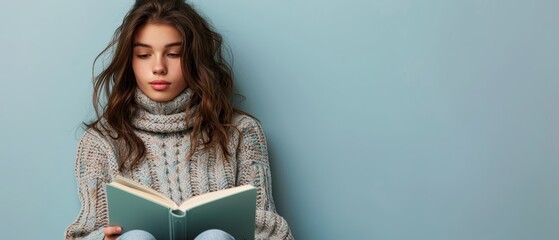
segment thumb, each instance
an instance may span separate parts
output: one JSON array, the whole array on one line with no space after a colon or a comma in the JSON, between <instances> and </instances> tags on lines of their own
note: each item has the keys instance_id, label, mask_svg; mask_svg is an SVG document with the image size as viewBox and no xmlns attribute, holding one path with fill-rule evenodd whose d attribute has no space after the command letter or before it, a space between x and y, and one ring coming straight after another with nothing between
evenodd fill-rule
<instances>
[{"instance_id":1,"label":"thumb","mask_svg":"<svg viewBox=\"0 0 559 240\"><path fill-rule=\"evenodd\" d=\"M123 229L119 226L109 226L104 228L104 234L107 236L121 234L122 230Z\"/></svg>"}]
</instances>

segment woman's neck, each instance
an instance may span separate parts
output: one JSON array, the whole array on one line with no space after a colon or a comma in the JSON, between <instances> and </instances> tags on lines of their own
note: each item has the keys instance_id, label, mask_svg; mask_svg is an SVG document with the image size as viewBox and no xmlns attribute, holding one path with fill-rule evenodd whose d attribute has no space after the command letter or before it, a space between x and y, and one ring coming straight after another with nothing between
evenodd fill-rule
<instances>
[{"instance_id":1,"label":"woman's neck","mask_svg":"<svg viewBox=\"0 0 559 240\"><path fill-rule=\"evenodd\" d=\"M148 97L140 90L136 88L135 97L135 101L138 107L132 120L133 126L138 129L150 132L161 133L167 133L184 131L190 129L193 124L193 119L188 116L192 116L193 110L185 111L191 100L192 91L187 88L175 98L167 102L160 102L154 101Z\"/></svg>"}]
</instances>

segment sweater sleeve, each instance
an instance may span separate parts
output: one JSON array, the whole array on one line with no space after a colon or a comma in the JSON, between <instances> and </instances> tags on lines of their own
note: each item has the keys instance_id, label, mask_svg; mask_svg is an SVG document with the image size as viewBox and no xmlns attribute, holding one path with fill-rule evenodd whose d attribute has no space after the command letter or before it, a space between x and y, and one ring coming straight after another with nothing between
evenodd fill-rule
<instances>
[{"instance_id":1,"label":"sweater sleeve","mask_svg":"<svg viewBox=\"0 0 559 240\"><path fill-rule=\"evenodd\" d=\"M247 116L242 116L238 127L241 136L240 143L237 150L238 172L237 185L251 184L257 188L257 200L256 223L255 235L256 239L267 239L288 240L293 239L290 229L285 219L276 213L272 192L271 179L271 174L269 165L266 139L261 127L257 121Z\"/></svg>"},{"instance_id":2,"label":"sweater sleeve","mask_svg":"<svg viewBox=\"0 0 559 240\"><path fill-rule=\"evenodd\" d=\"M73 223L66 228L65 235L65 239L95 239L99 240L104 238L103 230L104 226L108 225L108 219L106 198L105 185L107 181L109 159L108 154L109 150L97 134L88 130L83 135L78 146L75 165L75 172L78 188L79 197L81 204L81 209L78 216Z\"/></svg>"}]
</instances>

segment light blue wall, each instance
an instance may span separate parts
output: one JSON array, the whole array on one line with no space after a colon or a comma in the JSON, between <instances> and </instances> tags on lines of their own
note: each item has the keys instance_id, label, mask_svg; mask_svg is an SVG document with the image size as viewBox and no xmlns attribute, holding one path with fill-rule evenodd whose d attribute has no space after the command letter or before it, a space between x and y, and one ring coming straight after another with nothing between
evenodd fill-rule
<instances>
[{"instance_id":1,"label":"light blue wall","mask_svg":"<svg viewBox=\"0 0 559 240\"><path fill-rule=\"evenodd\" d=\"M559 25L559 1L504 1L322 0L275 1L265 0L195 0L195 4L223 34L234 54L238 90L248 98L241 106L260 119L267 134L274 178L274 192L278 211L288 219L296 239L485 239L490 240L559 239L559 110ZM81 131L79 124L90 116L91 66L94 57L105 45L133 1L29 1L5 1L0 8L0 67L2 90L0 96L0 189L2 197L0 227L3 239L60 239L64 229L75 217L79 209L73 170L75 148Z\"/></svg>"}]
</instances>

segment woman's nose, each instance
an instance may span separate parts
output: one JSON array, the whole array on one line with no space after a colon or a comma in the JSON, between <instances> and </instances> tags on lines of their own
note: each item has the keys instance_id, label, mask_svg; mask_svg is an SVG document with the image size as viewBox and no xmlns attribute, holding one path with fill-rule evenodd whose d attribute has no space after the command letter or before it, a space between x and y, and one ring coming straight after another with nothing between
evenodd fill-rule
<instances>
[{"instance_id":1,"label":"woman's nose","mask_svg":"<svg viewBox=\"0 0 559 240\"><path fill-rule=\"evenodd\" d=\"M156 75L162 75L166 74L166 67L165 63L163 59L157 59L155 63L154 62L153 70L153 74Z\"/></svg>"}]
</instances>

